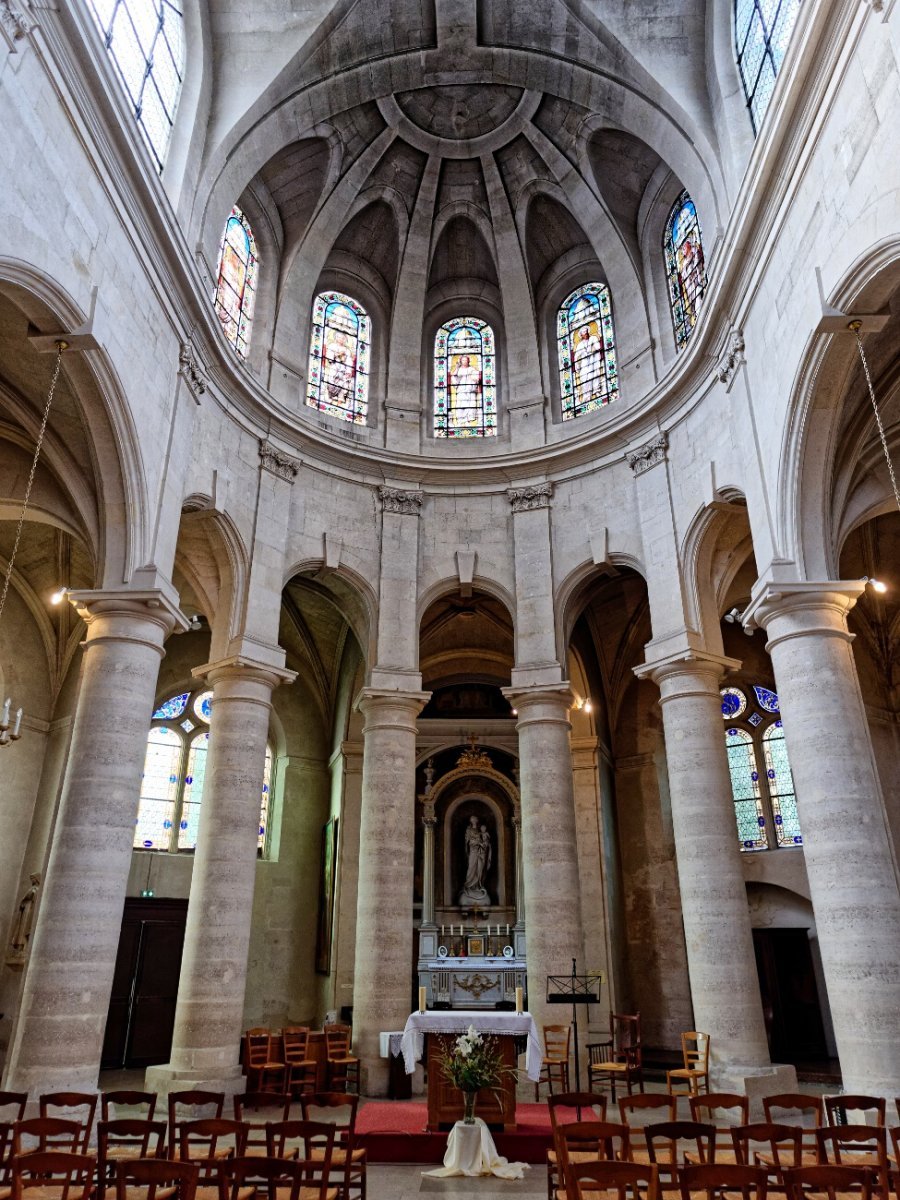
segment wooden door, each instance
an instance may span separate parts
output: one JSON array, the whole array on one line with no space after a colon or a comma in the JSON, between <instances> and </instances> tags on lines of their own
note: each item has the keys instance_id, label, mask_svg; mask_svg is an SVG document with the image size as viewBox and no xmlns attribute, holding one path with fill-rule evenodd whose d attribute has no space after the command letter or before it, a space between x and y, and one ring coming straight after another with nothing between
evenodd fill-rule
<instances>
[{"instance_id":1,"label":"wooden door","mask_svg":"<svg viewBox=\"0 0 900 1200\"><path fill-rule=\"evenodd\" d=\"M130 898L126 900L101 1064L103 1069L141 1067L169 1061L188 900Z\"/></svg>"},{"instance_id":2,"label":"wooden door","mask_svg":"<svg viewBox=\"0 0 900 1200\"><path fill-rule=\"evenodd\" d=\"M774 1062L795 1063L813 1062L828 1058L819 998L808 935L805 929L753 929L754 945L771 1057Z\"/></svg>"}]
</instances>

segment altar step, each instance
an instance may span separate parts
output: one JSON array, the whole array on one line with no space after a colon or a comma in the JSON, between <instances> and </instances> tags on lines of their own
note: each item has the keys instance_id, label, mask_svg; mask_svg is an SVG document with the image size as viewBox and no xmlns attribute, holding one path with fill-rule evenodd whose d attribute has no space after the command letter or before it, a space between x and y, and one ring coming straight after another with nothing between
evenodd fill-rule
<instances>
[{"instance_id":1,"label":"altar step","mask_svg":"<svg viewBox=\"0 0 900 1200\"><path fill-rule=\"evenodd\" d=\"M369 1163L405 1163L442 1164L447 1144L448 1131L426 1133L427 1107L425 1101L390 1101L368 1100L361 1103L357 1119L357 1132L361 1144L367 1149ZM510 1160L540 1165L546 1164L546 1152L551 1143L549 1113L545 1104L519 1103L516 1109L516 1132L491 1131L499 1154Z\"/></svg>"}]
</instances>

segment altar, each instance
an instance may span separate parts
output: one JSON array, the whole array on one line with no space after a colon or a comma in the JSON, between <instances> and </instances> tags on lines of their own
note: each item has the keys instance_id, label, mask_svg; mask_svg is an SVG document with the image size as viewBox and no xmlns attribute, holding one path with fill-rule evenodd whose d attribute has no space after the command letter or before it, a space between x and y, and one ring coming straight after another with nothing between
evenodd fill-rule
<instances>
[{"instance_id":1,"label":"altar","mask_svg":"<svg viewBox=\"0 0 900 1200\"><path fill-rule=\"evenodd\" d=\"M401 1046L406 1072L410 1075L425 1054L428 1092L428 1129L433 1132L452 1125L463 1117L463 1098L461 1092L445 1079L439 1060L442 1048L473 1025L480 1033L496 1036L505 1073L496 1089L481 1089L477 1099L477 1113L488 1125L499 1126L506 1132L515 1131L516 1093L517 1042L525 1040L526 1076L535 1083L540 1077L543 1053L538 1028L530 1013L470 1011L413 1012L407 1020Z\"/></svg>"}]
</instances>

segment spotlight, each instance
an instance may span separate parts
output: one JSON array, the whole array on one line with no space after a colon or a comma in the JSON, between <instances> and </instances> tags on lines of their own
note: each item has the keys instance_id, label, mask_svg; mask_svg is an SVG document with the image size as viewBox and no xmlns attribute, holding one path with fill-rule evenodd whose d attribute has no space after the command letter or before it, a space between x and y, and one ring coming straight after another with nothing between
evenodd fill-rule
<instances>
[{"instance_id":1,"label":"spotlight","mask_svg":"<svg viewBox=\"0 0 900 1200\"><path fill-rule=\"evenodd\" d=\"M65 587L61 587L52 594L50 598L50 603L57 606L63 602L67 597L69 593L69 589Z\"/></svg>"},{"instance_id":2,"label":"spotlight","mask_svg":"<svg viewBox=\"0 0 900 1200\"><path fill-rule=\"evenodd\" d=\"M741 614L740 610L736 607L735 607L723 616L725 621L732 624L740 622Z\"/></svg>"},{"instance_id":3,"label":"spotlight","mask_svg":"<svg viewBox=\"0 0 900 1200\"><path fill-rule=\"evenodd\" d=\"M584 703L583 708L586 713L592 713L592 704L589 698Z\"/></svg>"},{"instance_id":4,"label":"spotlight","mask_svg":"<svg viewBox=\"0 0 900 1200\"><path fill-rule=\"evenodd\" d=\"M188 625L189 631L198 631L202 629L202 622L199 614L195 614L190 618L189 627Z\"/></svg>"},{"instance_id":5,"label":"spotlight","mask_svg":"<svg viewBox=\"0 0 900 1200\"><path fill-rule=\"evenodd\" d=\"M884 582L872 577L863 577L861 582L869 584L875 592L882 594L887 592L888 588Z\"/></svg>"}]
</instances>

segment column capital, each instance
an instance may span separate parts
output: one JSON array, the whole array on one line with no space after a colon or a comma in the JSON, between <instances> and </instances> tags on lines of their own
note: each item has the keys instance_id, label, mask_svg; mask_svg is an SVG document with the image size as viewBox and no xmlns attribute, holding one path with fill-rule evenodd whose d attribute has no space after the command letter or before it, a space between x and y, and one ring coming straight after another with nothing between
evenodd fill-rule
<instances>
[{"instance_id":1,"label":"column capital","mask_svg":"<svg viewBox=\"0 0 900 1200\"><path fill-rule=\"evenodd\" d=\"M553 490L553 484L549 481L518 488L511 488L507 490L507 495L514 514L531 510L550 507Z\"/></svg>"},{"instance_id":2,"label":"column capital","mask_svg":"<svg viewBox=\"0 0 900 1200\"><path fill-rule=\"evenodd\" d=\"M88 643L93 643L100 639L116 638L118 633L105 629L101 632L98 623L107 620L150 622L161 627L164 637L174 631L185 632L189 627L189 622L178 606L177 597L173 590L159 587L123 587L104 589L86 589L68 592L68 599L88 627ZM118 634L120 640L136 640L123 627Z\"/></svg>"},{"instance_id":3,"label":"column capital","mask_svg":"<svg viewBox=\"0 0 900 1200\"><path fill-rule=\"evenodd\" d=\"M865 590L866 582L862 580L783 582L759 581L755 587L751 601L741 618L747 632L764 627L777 642L787 637L817 634L843 637L849 641L854 637L847 629L847 614ZM786 629L781 627L781 618L788 618ZM776 622L780 623L777 631L769 626Z\"/></svg>"},{"instance_id":4,"label":"column capital","mask_svg":"<svg viewBox=\"0 0 900 1200\"><path fill-rule=\"evenodd\" d=\"M666 461L668 445L668 433L662 430L657 436L636 450L627 452L625 456L629 466L635 476L640 476L659 463Z\"/></svg>"},{"instance_id":5,"label":"column capital","mask_svg":"<svg viewBox=\"0 0 900 1200\"><path fill-rule=\"evenodd\" d=\"M262 438L259 443L260 468L293 485L299 470L300 462L296 459L279 449L266 439Z\"/></svg>"},{"instance_id":6,"label":"column capital","mask_svg":"<svg viewBox=\"0 0 900 1200\"><path fill-rule=\"evenodd\" d=\"M283 684L290 684L297 678L296 672L238 654L204 664L192 670L193 677L207 682L213 687L222 681L247 682L262 684L272 689Z\"/></svg>"},{"instance_id":7,"label":"column capital","mask_svg":"<svg viewBox=\"0 0 900 1200\"><path fill-rule=\"evenodd\" d=\"M502 694L518 712L517 730L528 724L559 721L569 725L568 713L574 702L574 696L568 681L560 683L539 684L523 687L511 687L501 689Z\"/></svg>"},{"instance_id":8,"label":"column capital","mask_svg":"<svg viewBox=\"0 0 900 1200\"><path fill-rule=\"evenodd\" d=\"M415 732L416 718L431 697L431 691L405 691L364 687L356 700L355 706L365 717L364 734L375 728L395 727L407 728Z\"/></svg>"},{"instance_id":9,"label":"column capital","mask_svg":"<svg viewBox=\"0 0 900 1200\"><path fill-rule=\"evenodd\" d=\"M724 674L740 669L741 661L694 648L683 648L667 655L648 661L634 668L634 674L640 679L648 678L658 685L663 693L663 700L679 696L695 694L718 694L720 684Z\"/></svg>"},{"instance_id":10,"label":"column capital","mask_svg":"<svg viewBox=\"0 0 900 1200\"><path fill-rule=\"evenodd\" d=\"M404 515L420 516L424 493L420 490L406 490L382 485L378 490L383 512Z\"/></svg>"}]
</instances>

